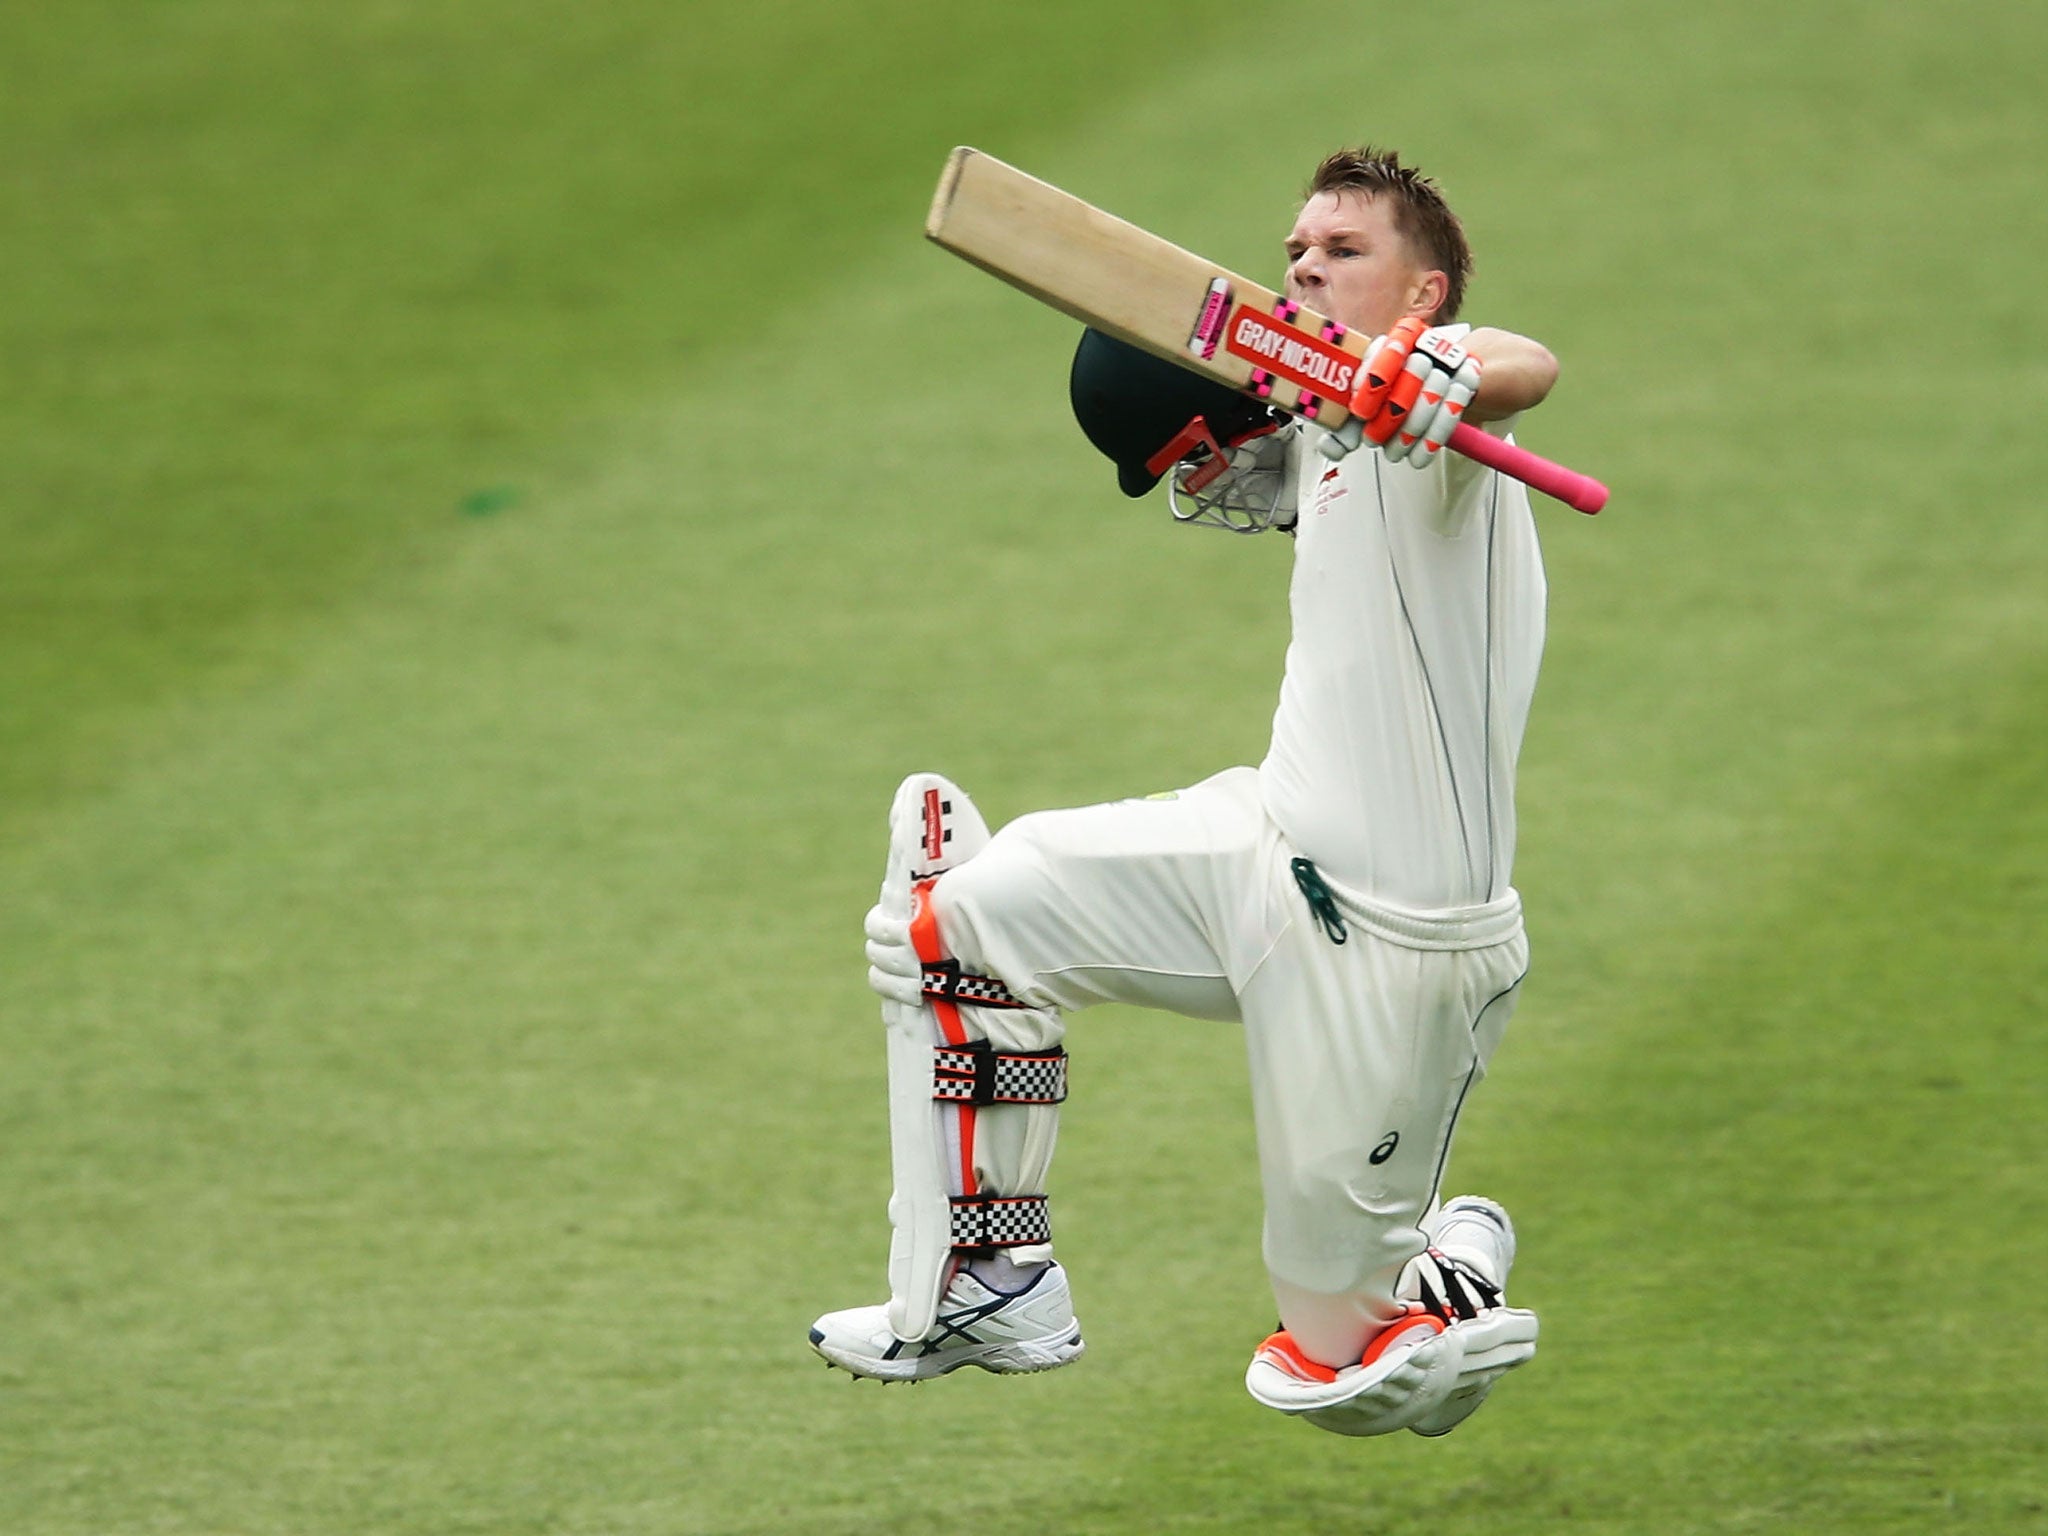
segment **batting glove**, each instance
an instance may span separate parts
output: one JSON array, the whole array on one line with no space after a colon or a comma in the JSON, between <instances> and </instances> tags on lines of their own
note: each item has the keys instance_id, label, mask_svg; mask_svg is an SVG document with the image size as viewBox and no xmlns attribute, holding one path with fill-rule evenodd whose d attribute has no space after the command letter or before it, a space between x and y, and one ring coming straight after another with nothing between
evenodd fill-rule
<instances>
[{"instance_id":1,"label":"batting glove","mask_svg":"<svg viewBox=\"0 0 2048 1536\"><path fill-rule=\"evenodd\" d=\"M1403 413L1385 426L1386 436L1380 436L1380 418L1368 422L1365 435L1380 443L1389 461L1421 467L1440 453L1479 388L1483 363L1441 328L1426 331L1415 343L1403 365L1403 376L1392 388L1382 414L1398 400L1406 402Z\"/></svg>"},{"instance_id":2,"label":"batting glove","mask_svg":"<svg viewBox=\"0 0 2048 1536\"><path fill-rule=\"evenodd\" d=\"M1366 361L1357 386L1346 403L1348 419L1318 442L1319 451L1333 461L1342 459L1369 438L1378 445L1389 439L1419 394L1421 380L1411 380L1405 369L1417 341L1428 332L1424 320L1409 316L1396 323L1388 333L1375 338L1366 349Z\"/></svg>"},{"instance_id":3,"label":"batting glove","mask_svg":"<svg viewBox=\"0 0 2048 1536\"><path fill-rule=\"evenodd\" d=\"M882 999L913 1007L923 1003L923 978L922 965L910 936L908 921L891 916L878 904L869 911L864 922L866 956L869 961L868 984Z\"/></svg>"}]
</instances>

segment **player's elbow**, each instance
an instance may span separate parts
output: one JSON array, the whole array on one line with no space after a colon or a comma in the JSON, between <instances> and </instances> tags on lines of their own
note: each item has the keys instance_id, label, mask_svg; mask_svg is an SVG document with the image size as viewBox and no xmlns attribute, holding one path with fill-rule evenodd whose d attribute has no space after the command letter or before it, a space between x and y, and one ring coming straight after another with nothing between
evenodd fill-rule
<instances>
[{"instance_id":1,"label":"player's elbow","mask_svg":"<svg viewBox=\"0 0 2048 1536\"><path fill-rule=\"evenodd\" d=\"M1559 373L1559 363L1554 354L1540 342L1524 336L1513 336L1499 360L1503 365L1500 381L1503 407L1510 411L1526 410L1542 402L1554 387Z\"/></svg>"},{"instance_id":2,"label":"player's elbow","mask_svg":"<svg viewBox=\"0 0 2048 1536\"><path fill-rule=\"evenodd\" d=\"M1467 419L1483 422L1508 418L1541 403L1555 385L1560 367L1556 358L1542 343L1516 333L1491 329L1475 329L1466 339L1466 346L1483 361L1483 377Z\"/></svg>"}]
</instances>

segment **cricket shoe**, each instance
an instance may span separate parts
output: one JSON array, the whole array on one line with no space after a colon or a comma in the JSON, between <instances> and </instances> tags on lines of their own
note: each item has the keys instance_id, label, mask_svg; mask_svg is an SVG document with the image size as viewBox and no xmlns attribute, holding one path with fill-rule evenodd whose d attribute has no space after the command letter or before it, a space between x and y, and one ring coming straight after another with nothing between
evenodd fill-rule
<instances>
[{"instance_id":1,"label":"cricket shoe","mask_svg":"<svg viewBox=\"0 0 2048 1536\"><path fill-rule=\"evenodd\" d=\"M1443 1402L1457 1383L1461 1353L1458 1340L1438 1317L1414 1305L1370 1341L1359 1363L1335 1369L1308 1358L1285 1329L1273 1334L1259 1346L1245 1375L1246 1390L1261 1404L1303 1419L1331 1432L1354 1436L1381 1435L1408 1427Z\"/></svg>"},{"instance_id":2,"label":"cricket shoe","mask_svg":"<svg viewBox=\"0 0 2048 1536\"><path fill-rule=\"evenodd\" d=\"M941 1297L933 1328L917 1341L901 1341L890 1328L887 1305L873 1305L829 1313L818 1319L809 1334L811 1345L827 1361L859 1376L886 1381L922 1381L971 1365L998 1374L1028 1373L1054 1369L1079 1357L1084 1349L1064 1269L1050 1262L1018 1291L997 1291L961 1267Z\"/></svg>"},{"instance_id":3,"label":"cricket shoe","mask_svg":"<svg viewBox=\"0 0 2048 1536\"><path fill-rule=\"evenodd\" d=\"M1501 1375L1533 1357L1539 1328L1534 1312L1504 1305L1504 1286L1515 1255L1515 1233L1506 1212L1492 1200L1467 1195L1448 1202L1426 1227L1431 1246L1404 1269L1397 1292L1407 1311L1373 1339L1358 1364L1336 1370L1306 1357L1287 1332L1276 1333L1261 1345L1245 1377L1254 1399L1339 1434L1378 1435L1406 1428L1429 1438L1447 1433L1476 1411Z\"/></svg>"},{"instance_id":4,"label":"cricket shoe","mask_svg":"<svg viewBox=\"0 0 2048 1536\"><path fill-rule=\"evenodd\" d=\"M1539 1324L1534 1312L1504 1305L1504 1288L1517 1250L1513 1226L1504 1208L1487 1198L1467 1195L1448 1201L1429 1225L1430 1249L1403 1274L1402 1296L1415 1295L1425 1307L1444 1319L1461 1342L1459 1377L1444 1400L1407 1426L1420 1436L1434 1437L1446 1434L1477 1410L1502 1374L1534 1357Z\"/></svg>"}]
</instances>

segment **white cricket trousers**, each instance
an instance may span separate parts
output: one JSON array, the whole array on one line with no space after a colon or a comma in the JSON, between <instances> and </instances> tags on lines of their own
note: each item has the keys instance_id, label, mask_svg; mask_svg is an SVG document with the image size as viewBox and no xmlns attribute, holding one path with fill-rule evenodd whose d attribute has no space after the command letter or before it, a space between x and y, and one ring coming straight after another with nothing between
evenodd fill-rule
<instances>
[{"instance_id":1,"label":"white cricket trousers","mask_svg":"<svg viewBox=\"0 0 2048 1536\"><path fill-rule=\"evenodd\" d=\"M1110 1000L1244 1025L1265 1205L1263 1251L1282 1321L1308 1355L1336 1367L1357 1361L1368 1339L1401 1310L1394 1293L1401 1268L1427 1245L1421 1226L1433 1210L1456 1118L1506 1027L1528 958L1518 898L1455 911L1411 912L1338 890L1342 944L1317 919L1290 866L1296 857L1261 805L1255 769L1233 768L1173 796L1035 813L1006 825L980 854L939 879L933 893L943 939L967 971L997 976L1024 1002L1060 1014Z\"/></svg>"}]
</instances>

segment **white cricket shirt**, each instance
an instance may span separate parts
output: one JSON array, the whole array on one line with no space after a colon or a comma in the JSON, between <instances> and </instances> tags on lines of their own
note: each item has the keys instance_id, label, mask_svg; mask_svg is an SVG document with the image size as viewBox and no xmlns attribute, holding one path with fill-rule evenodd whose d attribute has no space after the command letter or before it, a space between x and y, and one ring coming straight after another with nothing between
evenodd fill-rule
<instances>
[{"instance_id":1,"label":"white cricket shirt","mask_svg":"<svg viewBox=\"0 0 2048 1536\"><path fill-rule=\"evenodd\" d=\"M1400 906L1427 909L1473 906L1501 898L1509 888L1515 841L1514 774L1544 640L1545 581L1526 488L1448 450L1422 470L1391 464L1368 447L1333 465L1315 451L1316 428L1300 434L1301 488L1291 592L1292 635L1269 752L1258 770L1263 804L1286 838L1337 884Z\"/></svg>"}]
</instances>

